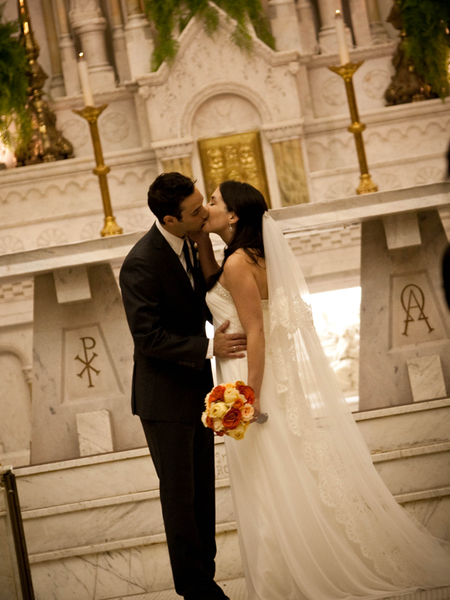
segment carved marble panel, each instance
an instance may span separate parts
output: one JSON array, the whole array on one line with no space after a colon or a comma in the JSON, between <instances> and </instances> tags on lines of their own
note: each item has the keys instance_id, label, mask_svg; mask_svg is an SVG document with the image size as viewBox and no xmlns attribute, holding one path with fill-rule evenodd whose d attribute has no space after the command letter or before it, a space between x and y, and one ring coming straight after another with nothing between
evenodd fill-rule
<instances>
[{"instance_id":1,"label":"carved marble panel","mask_svg":"<svg viewBox=\"0 0 450 600\"><path fill-rule=\"evenodd\" d=\"M450 384L450 319L442 290L440 259L448 242L437 211L418 212L421 242L419 246L388 251L382 220L367 221L362 223L361 264L361 339L360 362L360 410L411 403L415 398L410 383L411 374L418 375L421 382L416 385L423 390L424 384L428 381L428 393L435 383L428 380L424 370L422 379L419 366L408 369L408 362L439 354L446 388Z\"/></svg>"},{"instance_id":2,"label":"carved marble panel","mask_svg":"<svg viewBox=\"0 0 450 600\"><path fill-rule=\"evenodd\" d=\"M384 92L390 81L393 69L390 56L368 57L355 74L353 79L356 97L359 111L381 108L385 106ZM338 74L331 74L327 66L322 66L309 69L309 75L315 116L319 118L334 115L349 115L348 103L346 95L344 82Z\"/></svg>"},{"instance_id":3,"label":"carved marble panel","mask_svg":"<svg viewBox=\"0 0 450 600\"><path fill-rule=\"evenodd\" d=\"M76 424L77 413L105 410L110 412L115 438L115 449L121 450L144 446L145 442L139 423L130 413L130 402L133 344L127 325L115 277L109 264L103 264L88 268L92 300L61 304L57 302L52 273L40 275L35 278L33 362L34 372L32 414L32 463L69 459L80 456Z\"/></svg>"},{"instance_id":4,"label":"carved marble panel","mask_svg":"<svg viewBox=\"0 0 450 600\"><path fill-rule=\"evenodd\" d=\"M282 205L287 206L304 203L309 201L309 194L304 164L300 138L271 143L274 156Z\"/></svg>"},{"instance_id":5,"label":"carved marble panel","mask_svg":"<svg viewBox=\"0 0 450 600\"><path fill-rule=\"evenodd\" d=\"M422 344L433 341L447 339L447 335L437 303L436 292L436 282L432 283L429 272L423 270L417 271L412 270L405 273L398 273L392 276L390 297L391 307L390 311L391 317L391 348L407 346L414 344ZM414 255L414 250L408 251ZM410 268L414 266L413 262Z\"/></svg>"},{"instance_id":6,"label":"carved marble panel","mask_svg":"<svg viewBox=\"0 0 450 600\"><path fill-rule=\"evenodd\" d=\"M256 38L252 55L243 52L234 44L230 44L229 37L232 31L226 18L221 19L219 28L211 38L206 35L200 24L193 21L187 26L180 38L180 50L174 63L170 70L163 68L158 73L143 77L138 81L147 88L145 92L148 116L154 141L169 139L193 135L195 115L201 106L215 96L230 95L239 96L244 99L243 103L237 100L232 112L239 121L254 122L247 104L253 105L254 112L259 113L264 122L300 118L294 75L289 72L289 62L294 59L296 53L286 53L286 58L275 62L274 54ZM227 108L211 108L206 104L204 115L195 126L199 130L210 128L211 112Z\"/></svg>"},{"instance_id":7,"label":"carved marble panel","mask_svg":"<svg viewBox=\"0 0 450 600\"><path fill-rule=\"evenodd\" d=\"M253 104L241 96L229 94L221 94L205 101L198 109L194 116L192 128L192 136L197 139L214 137L247 131L257 130L261 123L261 117Z\"/></svg>"},{"instance_id":8,"label":"carved marble panel","mask_svg":"<svg viewBox=\"0 0 450 600\"><path fill-rule=\"evenodd\" d=\"M141 147L141 138L134 100L131 96L129 99L113 99L108 101L108 106L99 118L98 124L103 153ZM75 114L61 102L55 107L58 120L58 125L64 136L74 145L74 153L76 157L87 156L93 156L93 148L88 124L86 120Z\"/></svg>"}]
</instances>

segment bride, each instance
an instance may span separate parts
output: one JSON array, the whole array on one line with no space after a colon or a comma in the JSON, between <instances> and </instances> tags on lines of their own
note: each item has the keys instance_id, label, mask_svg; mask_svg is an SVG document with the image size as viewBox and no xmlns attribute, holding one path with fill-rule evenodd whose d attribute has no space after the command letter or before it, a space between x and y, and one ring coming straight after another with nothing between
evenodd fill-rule
<instances>
[{"instance_id":1,"label":"bride","mask_svg":"<svg viewBox=\"0 0 450 600\"><path fill-rule=\"evenodd\" d=\"M216 327L230 320L229 332L245 330L247 338L247 358L217 361L217 382L244 381L255 390L255 418L261 413L268 413L267 423L250 425L243 440L225 439L242 560L250 600L347 600L383 598L450 584L450 544L434 537L399 506L375 471L367 448L324 355L315 331L303 276L294 255L279 228L269 215L263 195L248 184L226 181L215 190L207 207L209 215L202 232L219 234L227 245L222 267L216 262L206 233L197 238L202 268L210 283L207 300Z\"/></svg>"}]
</instances>

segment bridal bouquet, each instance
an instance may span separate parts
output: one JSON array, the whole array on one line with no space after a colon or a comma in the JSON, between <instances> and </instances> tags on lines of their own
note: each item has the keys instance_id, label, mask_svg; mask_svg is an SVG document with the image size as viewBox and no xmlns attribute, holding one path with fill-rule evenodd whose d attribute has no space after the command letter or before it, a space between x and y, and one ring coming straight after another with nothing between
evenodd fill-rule
<instances>
[{"instance_id":1,"label":"bridal bouquet","mask_svg":"<svg viewBox=\"0 0 450 600\"><path fill-rule=\"evenodd\" d=\"M254 392L252 388L241 381L233 383L222 384L215 387L212 390L205 398L205 410L202 415L202 421L205 426L211 428L217 435L222 436L225 434L235 439L242 439L249 424L254 414L253 404L255 400Z\"/></svg>"}]
</instances>

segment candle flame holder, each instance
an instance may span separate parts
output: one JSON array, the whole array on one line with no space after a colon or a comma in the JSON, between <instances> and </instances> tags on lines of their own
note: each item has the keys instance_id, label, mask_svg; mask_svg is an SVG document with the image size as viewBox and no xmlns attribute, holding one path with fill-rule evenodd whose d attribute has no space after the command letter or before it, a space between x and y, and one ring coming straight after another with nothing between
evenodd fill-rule
<instances>
[{"instance_id":1,"label":"candle flame holder","mask_svg":"<svg viewBox=\"0 0 450 600\"><path fill-rule=\"evenodd\" d=\"M358 195L376 192L378 188L372 181L368 168L362 132L366 129L366 125L360 122L353 83L353 75L363 63L363 61L356 63L350 62L344 65L334 66L327 67L333 72L338 74L343 78L345 85L352 123L347 129L349 132L354 134L356 147L360 169L360 183L356 191Z\"/></svg>"},{"instance_id":2,"label":"candle flame holder","mask_svg":"<svg viewBox=\"0 0 450 600\"><path fill-rule=\"evenodd\" d=\"M98 127L98 118L108 105L105 104L99 107L91 106L87 106L80 110L73 110L73 112L88 120L96 163L96 167L93 169L93 173L98 176L105 218L103 229L101 231L101 237L105 237L115 235L119 235L123 233L122 228L118 226L113 215L107 178L107 174L110 172L110 168L104 164L101 142Z\"/></svg>"}]
</instances>

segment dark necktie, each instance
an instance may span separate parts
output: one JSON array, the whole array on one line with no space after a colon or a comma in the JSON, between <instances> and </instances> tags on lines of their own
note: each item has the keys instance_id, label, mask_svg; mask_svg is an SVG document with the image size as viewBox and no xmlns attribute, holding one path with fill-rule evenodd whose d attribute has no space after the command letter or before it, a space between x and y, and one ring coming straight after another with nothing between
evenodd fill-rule
<instances>
[{"instance_id":1,"label":"dark necktie","mask_svg":"<svg viewBox=\"0 0 450 600\"><path fill-rule=\"evenodd\" d=\"M191 260L189 248L187 240L185 239L183 243L183 252L185 257L186 263L186 268L187 272L192 274L193 272L193 266Z\"/></svg>"}]
</instances>

